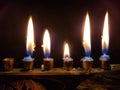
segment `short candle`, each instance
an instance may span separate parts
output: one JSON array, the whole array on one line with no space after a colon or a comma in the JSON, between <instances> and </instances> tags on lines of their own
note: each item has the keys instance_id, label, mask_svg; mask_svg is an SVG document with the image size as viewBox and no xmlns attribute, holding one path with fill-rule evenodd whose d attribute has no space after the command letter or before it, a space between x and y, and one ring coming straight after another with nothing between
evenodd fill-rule
<instances>
[{"instance_id":1,"label":"short candle","mask_svg":"<svg viewBox=\"0 0 120 90\"><path fill-rule=\"evenodd\" d=\"M14 63L14 58L4 58L3 61L3 66L5 71L11 71L13 69Z\"/></svg>"},{"instance_id":2,"label":"short candle","mask_svg":"<svg viewBox=\"0 0 120 90\"><path fill-rule=\"evenodd\" d=\"M65 43L64 47L64 51L63 62L63 68L66 70L72 70L73 66L73 60L70 56L70 53L68 43Z\"/></svg>"},{"instance_id":3,"label":"short candle","mask_svg":"<svg viewBox=\"0 0 120 90\"><path fill-rule=\"evenodd\" d=\"M44 68L45 70L49 70L53 68L54 64L54 59L52 58L50 58L50 36L48 30L46 28L43 39L43 43L42 47L43 47L44 56L43 60Z\"/></svg>"}]
</instances>

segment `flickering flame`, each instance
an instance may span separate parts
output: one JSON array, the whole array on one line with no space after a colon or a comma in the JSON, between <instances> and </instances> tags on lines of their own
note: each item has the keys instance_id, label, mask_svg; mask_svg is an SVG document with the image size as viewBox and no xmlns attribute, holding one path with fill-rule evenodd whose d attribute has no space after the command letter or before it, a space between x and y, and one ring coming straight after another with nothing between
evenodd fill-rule
<instances>
[{"instance_id":1,"label":"flickering flame","mask_svg":"<svg viewBox=\"0 0 120 90\"><path fill-rule=\"evenodd\" d=\"M65 59L66 57L70 57L70 54L69 47L68 43L65 43L64 48L64 55Z\"/></svg>"},{"instance_id":2,"label":"flickering flame","mask_svg":"<svg viewBox=\"0 0 120 90\"><path fill-rule=\"evenodd\" d=\"M44 34L43 41L43 50L45 57L49 57L50 53L50 36L48 30L46 29Z\"/></svg>"},{"instance_id":3,"label":"flickering flame","mask_svg":"<svg viewBox=\"0 0 120 90\"><path fill-rule=\"evenodd\" d=\"M87 13L85 21L84 29L83 40L83 46L85 50L86 56L90 56L91 51L91 47L90 34L90 24L89 17L88 13Z\"/></svg>"},{"instance_id":4,"label":"flickering flame","mask_svg":"<svg viewBox=\"0 0 120 90\"><path fill-rule=\"evenodd\" d=\"M108 52L109 42L109 34L108 21L108 11L105 16L104 25L102 37L102 50L103 54L106 54Z\"/></svg>"},{"instance_id":5,"label":"flickering flame","mask_svg":"<svg viewBox=\"0 0 120 90\"><path fill-rule=\"evenodd\" d=\"M27 33L27 41L26 45L27 51L27 55L32 56L34 49L35 46L34 41L34 37L33 24L32 17L30 16L28 24Z\"/></svg>"}]
</instances>

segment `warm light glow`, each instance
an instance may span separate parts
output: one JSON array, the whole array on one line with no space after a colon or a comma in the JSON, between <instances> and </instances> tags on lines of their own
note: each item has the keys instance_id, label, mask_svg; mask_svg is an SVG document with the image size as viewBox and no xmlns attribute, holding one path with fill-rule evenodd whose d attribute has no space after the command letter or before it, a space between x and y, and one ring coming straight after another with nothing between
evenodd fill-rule
<instances>
[{"instance_id":1,"label":"warm light glow","mask_svg":"<svg viewBox=\"0 0 120 90\"><path fill-rule=\"evenodd\" d=\"M48 30L46 29L44 34L43 41L43 51L45 55L45 57L49 57L50 51L50 36Z\"/></svg>"},{"instance_id":2,"label":"warm light glow","mask_svg":"<svg viewBox=\"0 0 120 90\"><path fill-rule=\"evenodd\" d=\"M64 55L65 59L66 57L70 57L70 54L69 47L68 43L65 43L64 48Z\"/></svg>"},{"instance_id":3,"label":"warm light glow","mask_svg":"<svg viewBox=\"0 0 120 90\"><path fill-rule=\"evenodd\" d=\"M35 46L34 41L34 35L33 26L32 17L29 18L29 19L27 31L27 42L26 46L27 50L27 53L30 57L33 53L34 49Z\"/></svg>"},{"instance_id":4,"label":"warm light glow","mask_svg":"<svg viewBox=\"0 0 120 90\"><path fill-rule=\"evenodd\" d=\"M104 54L106 54L108 52L109 42L109 34L108 21L108 11L105 16L104 25L102 39L102 49Z\"/></svg>"},{"instance_id":5,"label":"warm light glow","mask_svg":"<svg viewBox=\"0 0 120 90\"><path fill-rule=\"evenodd\" d=\"M89 17L88 13L87 13L85 21L84 29L83 40L83 44L86 54L86 56L90 56L91 48L90 34L90 24Z\"/></svg>"}]
</instances>

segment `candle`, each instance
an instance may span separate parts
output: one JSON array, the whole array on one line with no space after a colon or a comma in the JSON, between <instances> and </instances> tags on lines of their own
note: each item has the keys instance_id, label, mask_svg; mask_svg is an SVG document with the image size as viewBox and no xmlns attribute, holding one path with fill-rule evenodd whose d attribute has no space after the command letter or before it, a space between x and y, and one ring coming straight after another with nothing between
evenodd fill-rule
<instances>
[{"instance_id":1,"label":"candle","mask_svg":"<svg viewBox=\"0 0 120 90\"><path fill-rule=\"evenodd\" d=\"M50 51L51 47L50 46L50 36L48 30L46 28L43 39L43 43L42 47L43 47L44 56L43 61L45 70L49 70L53 68L54 62L53 58L50 58Z\"/></svg>"},{"instance_id":2,"label":"candle","mask_svg":"<svg viewBox=\"0 0 120 90\"><path fill-rule=\"evenodd\" d=\"M101 64L101 68L105 69L109 69L109 65L110 61L109 63L110 57L108 54L107 56L109 44L109 34L108 21L108 12L106 12L104 23L103 31L102 38L102 52L103 56L102 54L99 59L100 59Z\"/></svg>"},{"instance_id":3,"label":"candle","mask_svg":"<svg viewBox=\"0 0 120 90\"><path fill-rule=\"evenodd\" d=\"M89 17L88 13L87 13L85 21L84 29L83 38L83 45L85 53L86 54L84 58L80 59L82 60L83 69L88 70L90 70L92 66L93 60L90 56L91 54L91 47L90 34L90 24Z\"/></svg>"},{"instance_id":4,"label":"candle","mask_svg":"<svg viewBox=\"0 0 120 90\"><path fill-rule=\"evenodd\" d=\"M71 70L73 67L73 60L70 56L69 46L68 43L65 43L64 47L64 51L63 62L63 68L66 70Z\"/></svg>"},{"instance_id":5,"label":"candle","mask_svg":"<svg viewBox=\"0 0 120 90\"><path fill-rule=\"evenodd\" d=\"M30 16L28 23L27 34L27 38L26 47L27 51L26 49L27 53L27 56L23 58L24 65L24 69L27 70L31 70L33 66L33 64L34 58L32 58L35 45L34 42L34 35L33 26L32 17Z\"/></svg>"},{"instance_id":6,"label":"candle","mask_svg":"<svg viewBox=\"0 0 120 90\"><path fill-rule=\"evenodd\" d=\"M13 69L14 63L14 58L4 58L3 61L3 66L5 71L11 71Z\"/></svg>"}]
</instances>

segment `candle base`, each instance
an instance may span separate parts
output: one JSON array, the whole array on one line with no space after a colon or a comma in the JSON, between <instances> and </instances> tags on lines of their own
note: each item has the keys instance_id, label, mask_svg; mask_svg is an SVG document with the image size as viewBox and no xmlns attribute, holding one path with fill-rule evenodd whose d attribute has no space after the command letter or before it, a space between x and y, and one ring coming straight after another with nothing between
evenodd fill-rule
<instances>
[{"instance_id":1,"label":"candle base","mask_svg":"<svg viewBox=\"0 0 120 90\"><path fill-rule=\"evenodd\" d=\"M105 70L110 70L110 60L108 60L100 59L100 67Z\"/></svg>"},{"instance_id":2,"label":"candle base","mask_svg":"<svg viewBox=\"0 0 120 90\"><path fill-rule=\"evenodd\" d=\"M104 55L101 55L99 59L100 61L101 68L105 70L110 70L111 69L110 66L110 56L106 54L102 54Z\"/></svg>"},{"instance_id":3,"label":"candle base","mask_svg":"<svg viewBox=\"0 0 120 90\"><path fill-rule=\"evenodd\" d=\"M85 57L81 59L83 68L85 71L89 71L90 72L92 68L93 64L93 59L90 57Z\"/></svg>"},{"instance_id":4,"label":"candle base","mask_svg":"<svg viewBox=\"0 0 120 90\"><path fill-rule=\"evenodd\" d=\"M33 68L33 64L34 64L33 60L29 60L27 61L23 60L23 69L26 71L32 70Z\"/></svg>"},{"instance_id":5,"label":"candle base","mask_svg":"<svg viewBox=\"0 0 120 90\"><path fill-rule=\"evenodd\" d=\"M54 59L52 58L45 58L43 59L44 69L48 71L49 70L51 70L54 66Z\"/></svg>"},{"instance_id":6,"label":"candle base","mask_svg":"<svg viewBox=\"0 0 120 90\"><path fill-rule=\"evenodd\" d=\"M73 60L63 60L63 69L68 71L71 70L72 70L73 66Z\"/></svg>"},{"instance_id":7,"label":"candle base","mask_svg":"<svg viewBox=\"0 0 120 90\"><path fill-rule=\"evenodd\" d=\"M11 71L13 68L14 62L14 58L4 58L3 61L3 65L4 71Z\"/></svg>"},{"instance_id":8,"label":"candle base","mask_svg":"<svg viewBox=\"0 0 120 90\"><path fill-rule=\"evenodd\" d=\"M82 65L84 70L87 71L91 71L93 63L93 61L82 61Z\"/></svg>"}]
</instances>

